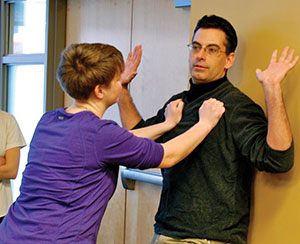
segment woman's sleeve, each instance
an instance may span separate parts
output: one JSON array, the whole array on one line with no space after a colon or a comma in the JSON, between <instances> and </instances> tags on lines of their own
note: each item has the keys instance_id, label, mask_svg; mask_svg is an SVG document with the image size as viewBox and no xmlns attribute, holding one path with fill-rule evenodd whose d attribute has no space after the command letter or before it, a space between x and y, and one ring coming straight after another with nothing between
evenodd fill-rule
<instances>
[{"instance_id":1,"label":"woman's sleeve","mask_svg":"<svg viewBox=\"0 0 300 244\"><path fill-rule=\"evenodd\" d=\"M95 149L98 161L104 163L117 165L121 165L132 168L141 168L139 169L153 168L157 167L161 163L163 156L164 152L163 147L159 144L150 139L137 137L132 134L125 129L112 122L107 122L99 128L95 141Z\"/></svg>"}]
</instances>

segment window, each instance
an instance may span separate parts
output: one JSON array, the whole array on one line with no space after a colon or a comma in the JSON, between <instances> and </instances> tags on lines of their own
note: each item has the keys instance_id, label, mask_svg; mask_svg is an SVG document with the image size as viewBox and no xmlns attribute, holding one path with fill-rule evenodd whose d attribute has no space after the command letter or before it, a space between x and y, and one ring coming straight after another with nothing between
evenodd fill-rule
<instances>
[{"instance_id":1,"label":"window","mask_svg":"<svg viewBox=\"0 0 300 244\"><path fill-rule=\"evenodd\" d=\"M19 195L18 191L21 181L23 171L27 162L27 156L31 139L36 125L42 114L46 111L50 110L63 106L63 93L55 79L55 72L60 53L64 47L65 43L65 22L66 0L1 0L1 5L0 48L1 52L0 69L0 108L13 114L16 118L20 126L28 145L27 147L21 150L21 155L19 171L17 179L12 181L13 194L14 200Z\"/></svg>"}]
</instances>

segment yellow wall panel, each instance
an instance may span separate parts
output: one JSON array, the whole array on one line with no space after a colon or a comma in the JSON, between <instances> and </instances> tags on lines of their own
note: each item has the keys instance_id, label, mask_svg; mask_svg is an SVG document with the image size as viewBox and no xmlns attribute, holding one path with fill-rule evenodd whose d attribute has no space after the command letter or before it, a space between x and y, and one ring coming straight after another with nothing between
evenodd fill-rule
<instances>
[{"instance_id":1,"label":"yellow wall panel","mask_svg":"<svg viewBox=\"0 0 300 244\"><path fill-rule=\"evenodd\" d=\"M225 1L221 0L193 0L191 8L191 34L199 18L206 14L215 14L230 20L237 32L239 41L235 63L228 74L229 79L237 86L265 109L264 94L260 84L255 78L255 68L266 68L274 49L278 48L280 52L287 45L296 49L296 54L300 55L300 33L299 29L300 17L300 2L296 0L281 1L263 0L242 1L238 0ZM294 137L295 147L295 165L290 172L282 174L257 173L253 184L254 188L252 207L252 213L248 239L249 244L281 244L285 243L300 244L300 235L299 231L300 221L300 184L299 180L300 162L300 111L298 103L300 95L300 62L296 67L290 72L282 85L284 98Z\"/></svg>"}]
</instances>

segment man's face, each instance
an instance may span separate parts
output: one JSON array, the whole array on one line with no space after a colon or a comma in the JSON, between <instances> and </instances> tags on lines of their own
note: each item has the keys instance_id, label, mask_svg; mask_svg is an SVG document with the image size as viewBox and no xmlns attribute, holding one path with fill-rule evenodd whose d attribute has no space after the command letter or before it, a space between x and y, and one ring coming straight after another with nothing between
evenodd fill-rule
<instances>
[{"instance_id":1,"label":"man's face","mask_svg":"<svg viewBox=\"0 0 300 244\"><path fill-rule=\"evenodd\" d=\"M229 69L232 65L235 57L234 53L226 54L226 46L225 48L226 36L222 30L210 28L206 29L200 28L194 35L193 43L195 47L203 47L201 48L192 48L189 55L189 63L190 71L192 78L194 84L208 83L216 80L222 78L225 74L227 69ZM219 50L213 53L209 50Z\"/></svg>"}]
</instances>

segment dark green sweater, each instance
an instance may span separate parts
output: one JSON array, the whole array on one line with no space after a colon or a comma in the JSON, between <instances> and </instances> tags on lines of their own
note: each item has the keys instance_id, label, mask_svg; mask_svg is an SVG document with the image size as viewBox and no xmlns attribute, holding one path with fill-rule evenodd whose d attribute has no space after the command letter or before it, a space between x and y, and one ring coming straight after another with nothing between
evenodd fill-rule
<instances>
[{"instance_id":1,"label":"dark green sweater","mask_svg":"<svg viewBox=\"0 0 300 244\"><path fill-rule=\"evenodd\" d=\"M165 142L186 131L198 121L198 110L204 100L213 97L225 102L226 111L217 125L199 146L185 159L172 168L162 170L163 178L163 185L159 208L155 218L155 233L178 238L204 238L214 240L225 241L237 244L246 244L249 219L251 186L254 169L276 173L289 171L293 164L293 146L286 151L274 151L266 144L267 122L263 110L248 97L236 88L225 78L206 84L195 85L191 83L191 90L183 92L172 97L166 104L175 99L182 98L185 104L181 122L172 130L160 138L158 142ZM141 121L136 127L141 127L164 121L164 111L165 105L156 116L146 121Z\"/></svg>"}]
</instances>

